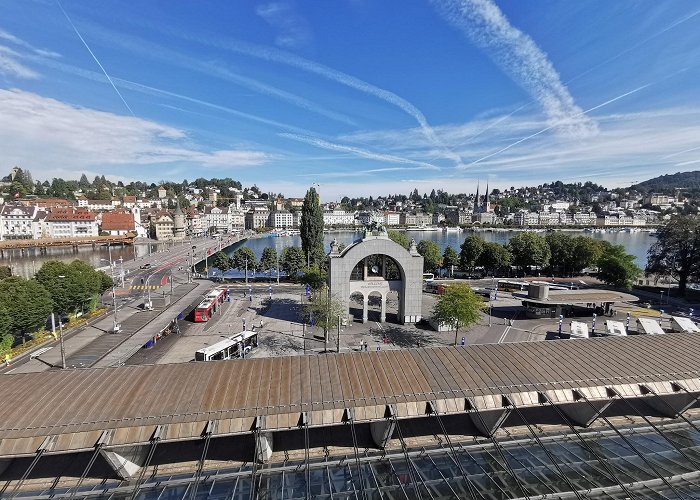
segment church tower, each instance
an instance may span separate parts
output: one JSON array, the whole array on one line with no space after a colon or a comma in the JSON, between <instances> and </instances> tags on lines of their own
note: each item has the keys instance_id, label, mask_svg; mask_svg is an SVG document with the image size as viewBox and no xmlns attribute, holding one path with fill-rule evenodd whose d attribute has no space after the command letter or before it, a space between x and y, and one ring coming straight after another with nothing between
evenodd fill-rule
<instances>
[{"instance_id":1,"label":"church tower","mask_svg":"<svg viewBox=\"0 0 700 500\"><path fill-rule=\"evenodd\" d=\"M490 211L489 187L488 182L487 181L486 191L484 196L484 200L483 204L482 213L489 213Z\"/></svg>"},{"instance_id":2,"label":"church tower","mask_svg":"<svg viewBox=\"0 0 700 500\"><path fill-rule=\"evenodd\" d=\"M473 208L473 214L479 213L479 180L477 184L477 189L474 201Z\"/></svg>"}]
</instances>

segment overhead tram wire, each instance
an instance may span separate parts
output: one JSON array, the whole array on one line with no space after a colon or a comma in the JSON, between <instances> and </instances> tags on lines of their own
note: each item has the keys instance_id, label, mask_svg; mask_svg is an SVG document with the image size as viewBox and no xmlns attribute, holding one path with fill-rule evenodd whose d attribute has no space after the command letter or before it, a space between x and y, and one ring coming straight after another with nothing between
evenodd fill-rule
<instances>
[{"instance_id":1,"label":"overhead tram wire","mask_svg":"<svg viewBox=\"0 0 700 500\"><path fill-rule=\"evenodd\" d=\"M503 466L506 471L515 481L524 498L529 499L530 497L522 483L509 463L506 456L506 452L492 434L487 437L489 438L503 461ZM473 410L477 416L484 430L488 428L481 414L477 408L473 406Z\"/></svg>"},{"instance_id":2,"label":"overhead tram wire","mask_svg":"<svg viewBox=\"0 0 700 500\"><path fill-rule=\"evenodd\" d=\"M548 459L552 462L556 470L561 477L571 489L571 490L579 500L584 500L578 488L572 483L570 479L563 471L549 449L546 447L523 414L519 407L511 402L511 407L526 426L529 432L531 433L538 445L546 455Z\"/></svg>"},{"instance_id":3,"label":"overhead tram wire","mask_svg":"<svg viewBox=\"0 0 700 500\"><path fill-rule=\"evenodd\" d=\"M563 422L564 422L578 439L587 452L594 456L598 462L606 471L610 479L617 483L618 485L627 496L627 498L634 498L634 496L620 479L607 460L601 457L588 443L578 430L573 426L557 405L548 400L549 406L554 409ZM620 473L624 474L624 470L617 468Z\"/></svg>"},{"instance_id":4,"label":"overhead tram wire","mask_svg":"<svg viewBox=\"0 0 700 500\"><path fill-rule=\"evenodd\" d=\"M607 426L612 429L619 438L622 439L625 443L634 453L638 455L651 471L680 499L685 499L686 497L678 492L677 489L672 486L663 474L659 472L655 466L646 458L644 454L639 451L610 421L605 415L601 413L599 418L603 419ZM598 410L586 396L582 394L581 397L597 414Z\"/></svg>"},{"instance_id":5,"label":"overhead tram wire","mask_svg":"<svg viewBox=\"0 0 700 500\"><path fill-rule=\"evenodd\" d=\"M465 481L467 487L471 498L473 499L477 498L475 492L480 498L484 498L468 477L468 476L462 465L458 455L454 447L444 424L438 412L436 404L431 402L430 405L432 410L431 415L436 419L448 445L450 451L450 455Z\"/></svg>"}]
</instances>

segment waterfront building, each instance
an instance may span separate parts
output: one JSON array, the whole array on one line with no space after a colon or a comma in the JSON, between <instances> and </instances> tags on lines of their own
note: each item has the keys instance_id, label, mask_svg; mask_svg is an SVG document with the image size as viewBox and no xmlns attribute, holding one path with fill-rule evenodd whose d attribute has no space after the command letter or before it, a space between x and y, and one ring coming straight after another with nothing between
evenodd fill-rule
<instances>
[{"instance_id":1,"label":"waterfront building","mask_svg":"<svg viewBox=\"0 0 700 500\"><path fill-rule=\"evenodd\" d=\"M269 217L270 219L268 223L269 227L272 227L276 229L288 229L293 227L293 216L291 212L283 210L277 210L279 211L272 212Z\"/></svg>"},{"instance_id":2,"label":"waterfront building","mask_svg":"<svg viewBox=\"0 0 700 500\"><path fill-rule=\"evenodd\" d=\"M399 212L391 211L387 211L385 212L384 213L384 224L387 226L396 226L400 224L400 214Z\"/></svg>"},{"instance_id":3,"label":"waterfront building","mask_svg":"<svg viewBox=\"0 0 700 500\"><path fill-rule=\"evenodd\" d=\"M162 210L151 216L152 233L157 240L167 240L173 238L174 230L174 222L173 218L167 210Z\"/></svg>"},{"instance_id":4,"label":"waterfront building","mask_svg":"<svg viewBox=\"0 0 700 500\"><path fill-rule=\"evenodd\" d=\"M206 207L204 212L207 230L213 227L216 232L224 233L229 232L231 226L230 215L230 211L229 207L215 207Z\"/></svg>"},{"instance_id":5,"label":"waterfront building","mask_svg":"<svg viewBox=\"0 0 700 500\"><path fill-rule=\"evenodd\" d=\"M40 238L42 234L41 227L42 222L46 214L36 206L25 206L17 204L4 204L0 209L0 240L25 239L33 239Z\"/></svg>"},{"instance_id":6,"label":"waterfront building","mask_svg":"<svg viewBox=\"0 0 700 500\"><path fill-rule=\"evenodd\" d=\"M100 229L101 233L107 233L110 235L117 236L135 232L135 223L134 214L121 210L116 210L109 212L104 212L101 216L101 220Z\"/></svg>"},{"instance_id":7,"label":"waterfront building","mask_svg":"<svg viewBox=\"0 0 700 500\"><path fill-rule=\"evenodd\" d=\"M355 212L346 212L348 211L333 209L335 210L328 210L324 211L323 216L324 226L355 226Z\"/></svg>"},{"instance_id":8,"label":"waterfront building","mask_svg":"<svg viewBox=\"0 0 700 500\"><path fill-rule=\"evenodd\" d=\"M455 206L450 207L446 207L445 212L445 219L449 225L462 225L469 224L472 219L472 214L465 210Z\"/></svg>"},{"instance_id":9,"label":"waterfront building","mask_svg":"<svg viewBox=\"0 0 700 500\"><path fill-rule=\"evenodd\" d=\"M45 218L47 233L50 238L68 238L98 236L99 232L95 213L91 211L83 209L71 209L54 208L50 212Z\"/></svg>"},{"instance_id":10,"label":"waterfront building","mask_svg":"<svg viewBox=\"0 0 700 500\"><path fill-rule=\"evenodd\" d=\"M245 215L245 229L253 229L262 228L267 226L270 213L266 207L258 206L247 211Z\"/></svg>"}]
</instances>

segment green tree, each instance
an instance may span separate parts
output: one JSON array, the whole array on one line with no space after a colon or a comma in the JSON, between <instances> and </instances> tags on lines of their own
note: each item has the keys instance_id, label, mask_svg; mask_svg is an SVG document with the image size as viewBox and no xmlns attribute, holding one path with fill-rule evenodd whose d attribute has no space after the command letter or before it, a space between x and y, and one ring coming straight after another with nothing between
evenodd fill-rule
<instances>
[{"instance_id":1,"label":"green tree","mask_svg":"<svg viewBox=\"0 0 700 500\"><path fill-rule=\"evenodd\" d=\"M222 273L228 271L231 267L231 258L223 252L220 251L215 253L212 257L212 267L219 269Z\"/></svg>"},{"instance_id":2,"label":"green tree","mask_svg":"<svg viewBox=\"0 0 700 500\"><path fill-rule=\"evenodd\" d=\"M555 231L546 235L545 238L550 250L550 266L555 274L560 275L566 275L572 266L572 258L574 250L573 245L573 238L560 231Z\"/></svg>"},{"instance_id":3,"label":"green tree","mask_svg":"<svg viewBox=\"0 0 700 500\"><path fill-rule=\"evenodd\" d=\"M86 174L83 173L80 178L78 182L78 185L80 189L84 192L90 189L90 183L86 175Z\"/></svg>"},{"instance_id":4,"label":"green tree","mask_svg":"<svg viewBox=\"0 0 700 500\"><path fill-rule=\"evenodd\" d=\"M480 312L484 309L485 304L480 296L476 295L468 285L463 283L456 283L451 285L444 290L443 294L438 297L433 310L433 316L439 322L449 325L455 329L455 339L454 344L457 345L458 333L460 328L465 328L478 322L481 316Z\"/></svg>"},{"instance_id":5,"label":"green tree","mask_svg":"<svg viewBox=\"0 0 700 500\"><path fill-rule=\"evenodd\" d=\"M459 265L459 256L455 250L451 246L447 246L442 256L442 263L443 267L449 270L450 276L452 276L452 272L454 267Z\"/></svg>"},{"instance_id":6,"label":"green tree","mask_svg":"<svg viewBox=\"0 0 700 500\"><path fill-rule=\"evenodd\" d=\"M7 278L12 276L12 272L10 266L6 266L2 265L4 266L0 266L0 280Z\"/></svg>"},{"instance_id":7,"label":"green tree","mask_svg":"<svg viewBox=\"0 0 700 500\"><path fill-rule=\"evenodd\" d=\"M485 242L481 253L477 261L477 265L482 266L487 274L495 275L497 271L507 268L510 265L511 257L510 253L506 247L494 242Z\"/></svg>"},{"instance_id":8,"label":"green tree","mask_svg":"<svg viewBox=\"0 0 700 500\"><path fill-rule=\"evenodd\" d=\"M22 183L16 180L11 183L11 186L9 190L12 197L24 197L26 194L26 189ZM16 195L19 194L19 196Z\"/></svg>"},{"instance_id":9,"label":"green tree","mask_svg":"<svg viewBox=\"0 0 700 500\"><path fill-rule=\"evenodd\" d=\"M280 267L286 274L289 278L295 281L298 279L298 275L304 268L306 263L303 251L298 247L285 247L281 253L280 260Z\"/></svg>"},{"instance_id":10,"label":"green tree","mask_svg":"<svg viewBox=\"0 0 700 500\"><path fill-rule=\"evenodd\" d=\"M424 259L424 263L423 268L424 272L432 272L440 267L442 258L439 246L433 240L421 240L417 246L417 251Z\"/></svg>"},{"instance_id":11,"label":"green tree","mask_svg":"<svg viewBox=\"0 0 700 500\"><path fill-rule=\"evenodd\" d=\"M9 331L14 334L25 334L32 333L44 326L53 308L53 303L49 292L39 283L33 279L29 280L19 277L11 277L0 281L0 307L4 307L10 314Z\"/></svg>"},{"instance_id":12,"label":"green tree","mask_svg":"<svg viewBox=\"0 0 700 500\"><path fill-rule=\"evenodd\" d=\"M260 261L259 265L261 269L266 272L270 272L277 269L278 263L278 258L276 249L273 247L266 247L263 251Z\"/></svg>"},{"instance_id":13,"label":"green tree","mask_svg":"<svg viewBox=\"0 0 700 500\"><path fill-rule=\"evenodd\" d=\"M583 236L577 236L572 239L572 244L573 250L570 259L570 271L575 274L580 274L586 268L595 265L602 254L603 249L601 240L596 240L592 238Z\"/></svg>"},{"instance_id":14,"label":"green tree","mask_svg":"<svg viewBox=\"0 0 700 500\"><path fill-rule=\"evenodd\" d=\"M63 262L55 261L48 261L43 264L40 270L36 273L35 278L49 293L53 303L53 309L57 312L62 314L75 310L77 304L82 303L84 295L84 281L78 273L71 272L69 265Z\"/></svg>"},{"instance_id":15,"label":"green tree","mask_svg":"<svg viewBox=\"0 0 700 500\"><path fill-rule=\"evenodd\" d=\"M691 278L700 279L700 215L680 215L673 217L657 231L657 240L648 251L648 260L646 268L646 273L654 273L658 275L669 275L678 279L680 295L685 295L687 282Z\"/></svg>"},{"instance_id":16,"label":"green tree","mask_svg":"<svg viewBox=\"0 0 700 500\"><path fill-rule=\"evenodd\" d=\"M599 271L598 276L602 281L609 285L622 288L629 289L641 275L642 271L635 263L635 256L628 254L623 245L608 245L603 255L598 262Z\"/></svg>"},{"instance_id":17,"label":"green tree","mask_svg":"<svg viewBox=\"0 0 700 500\"><path fill-rule=\"evenodd\" d=\"M340 318L345 314L345 308L330 292L328 286L324 283L320 288L316 289L312 295L311 300L304 305L304 321L309 322L313 317L313 325L322 328L327 351L328 336L328 332L333 329L338 327Z\"/></svg>"},{"instance_id":18,"label":"green tree","mask_svg":"<svg viewBox=\"0 0 700 500\"><path fill-rule=\"evenodd\" d=\"M325 285L326 281L326 273L318 266L312 266L303 269L303 273L300 279L301 282L307 285L312 289L317 290L321 288Z\"/></svg>"},{"instance_id":19,"label":"green tree","mask_svg":"<svg viewBox=\"0 0 700 500\"><path fill-rule=\"evenodd\" d=\"M542 268L548 265L551 254L546 239L533 232L523 232L511 238L508 244L508 248L512 256L512 263L517 266L529 272L533 266Z\"/></svg>"},{"instance_id":20,"label":"green tree","mask_svg":"<svg viewBox=\"0 0 700 500\"><path fill-rule=\"evenodd\" d=\"M405 233L399 231L393 230L388 230L388 236L391 240L407 249L410 247L410 243Z\"/></svg>"},{"instance_id":21,"label":"green tree","mask_svg":"<svg viewBox=\"0 0 700 500\"><path fill-rule=\"evenodd\" d=\"M484 247L484 240L478 236L474 235L467 236L460 247L459 261L460 260L459 266L461 271L470 271L475 267Z\"/></svg>"},{"instance_id":22,"label":"green tree","mask_svg":"<svg viewBox=\"0 0 700 500\"><path fill-rule=\"evenodd\" d=\"M312 186L306 193L302 207L302 211L300 225L300 234L302 242L302 249L306 257L307 263L314 265L323 265L325 260L323 246L323 214L319 200L319 195Z\"/></svg>"},{"instance_id":23,"label":"green tree","mask_svg":"<svg viewBox=\"0 0 700 500\"><path fill-rule=\"evenodd\" d=\"M46 194L44 186L40 181L36 181L34 189L34 194L38 196L43 196Z\"/></svg>"},{"instance_id":24,"label":"green tree","mask_svg":"<svg viewBox=\"0 0 700 500\"><path fill-rule=\"evenodd\" d=\"M246 247L241 247L234 252L231 261L231 267L243 271L246 269L251 270L257 267L257 259L255 254L250 248Z\"/></svg>"}]
</instances>

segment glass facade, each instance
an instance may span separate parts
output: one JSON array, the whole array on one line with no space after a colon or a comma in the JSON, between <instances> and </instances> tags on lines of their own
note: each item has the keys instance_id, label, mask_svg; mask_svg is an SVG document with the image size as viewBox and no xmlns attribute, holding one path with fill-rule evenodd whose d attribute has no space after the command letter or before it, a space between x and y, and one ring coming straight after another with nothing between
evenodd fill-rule
<instances>
[{"instance_id":1,"label":"glass facade","mask_svg":"<svg viewBox=\"0 0 700 500\"><path fill-rule=\"evenodd\" d=\"M700 498L700 420L687 420L682 418L655 425L648 421L643 424L614 424L603 418L605 426L594 429L579 429L565 425L555 433L530 424L517 434L505 432L497 439L482 438L468 443L457 441L454 436L437 436L431 447L403 447L386 451L358 449L351 455L314 457L255 466L248 464L173 476L162 475L149 469L142 484L108 481L95 485L81 487L79 491L60 489L17 493L15 498L46 498L74 494L76 498L105 499L130 499L138 487L136 498L147 499L299 499L304 498L329 499L412 499L463 498L492 499L555 497L560 498Z\"/></svg>"}]
</instances>

